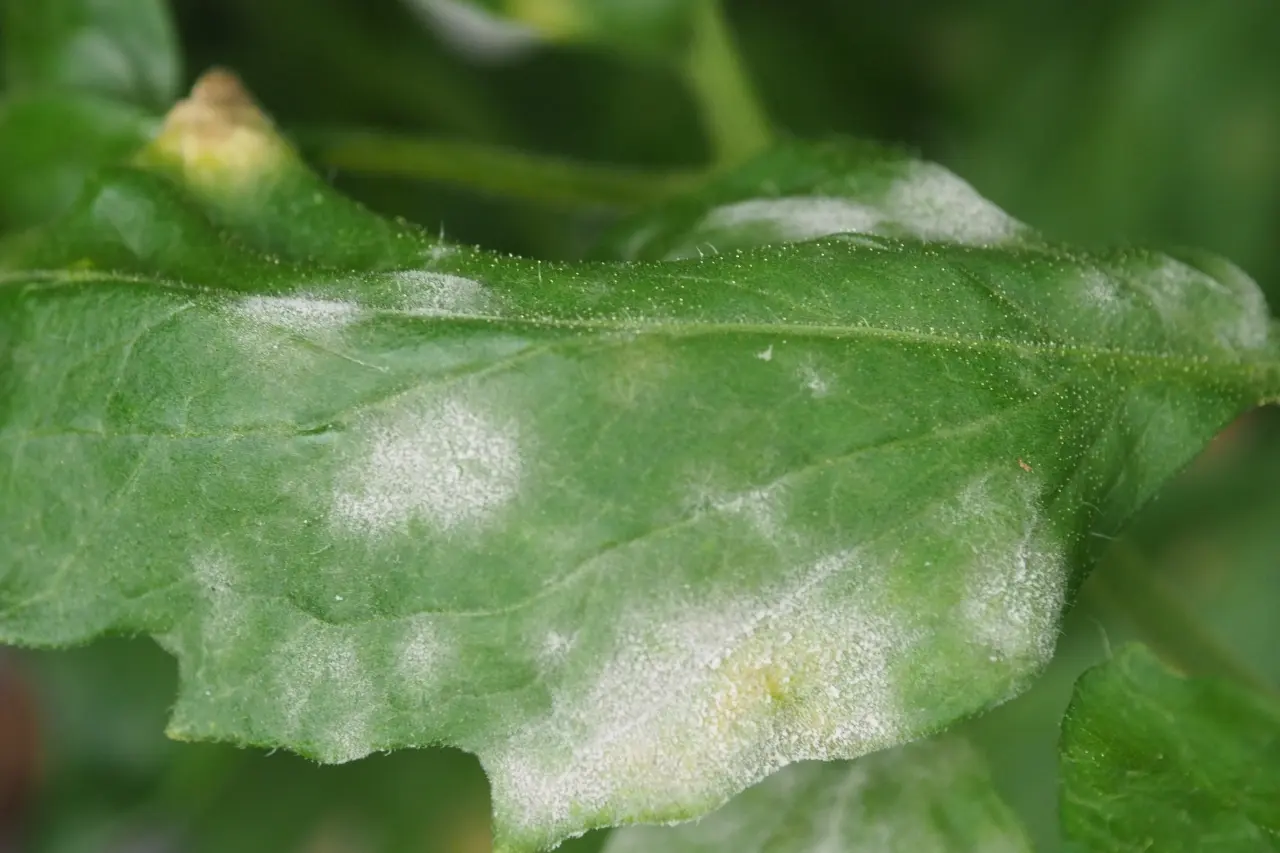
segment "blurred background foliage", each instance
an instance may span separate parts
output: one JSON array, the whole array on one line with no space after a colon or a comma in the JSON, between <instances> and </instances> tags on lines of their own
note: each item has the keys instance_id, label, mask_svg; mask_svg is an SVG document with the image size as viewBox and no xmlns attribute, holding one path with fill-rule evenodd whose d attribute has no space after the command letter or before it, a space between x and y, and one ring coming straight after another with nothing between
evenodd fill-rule
<instances>
[{"instance_id":1,"label":"blurred background foliage","mask_svg":"<svg viewBox=\"0 0 1280 853\"><path fill-rule=\"evenodd\" d=\"M1087 244L1203 245L1236 261L1280 304L1280 8L1273 0L1123 2L1068 0L904 0L736 0L726 14L767 112L784 133L803 138L839 133L903 144L953 169L1014 215L1048 233ZM231 66L303 149L337 131L366 130L504 146L583 161L686 172L703 166L713 156L684 69L664 58L668 43L686 38L679 0L485 0L491 9L519 14L523 22L460 45L448 0L173 0L182 63L168 55L135 56L136 62L184 87L211 64ZM0 826L25 825L24 850L70 853L97 851L483 851L488 849L486 783L473 758L446 750L379 756L340 767L317 767L292 756L169 742L161 734L176 677L172 661L149 640L118 638L70 652L0 653ZM1141 515L1127 539L1090 580L1066 625L1056 660L1037 689L963 727L987 753L1000 786L1044 851L1057 851L1055 751L1057 728L1075 676L1124 639L1141 635L1158 648L1178 645L1178 636L1154 637L1144 627L1142 601L1172 603L1242 671L1275 685L1280 678L1280 416L1266 410L1243 419ZM13 13L3 18L7 97L0 121L0 226L10 231L42 217L79 183L73 164L122 156L152 127L166 96L123 72L89 74L97 86L71 109L25 90L13 58L35 36ZM332 181L368 204L459 240L543 258L579 257L617 214L604 207L543 205L370 170L338 169L318 163ZM53 175L28 167L39 159L66 165ZM599 845L597 833L568 846L581 852ZM5 124L38 130L5 134ZM104 98L124 93L135 106Z\"/></svg>"}]
</instances>

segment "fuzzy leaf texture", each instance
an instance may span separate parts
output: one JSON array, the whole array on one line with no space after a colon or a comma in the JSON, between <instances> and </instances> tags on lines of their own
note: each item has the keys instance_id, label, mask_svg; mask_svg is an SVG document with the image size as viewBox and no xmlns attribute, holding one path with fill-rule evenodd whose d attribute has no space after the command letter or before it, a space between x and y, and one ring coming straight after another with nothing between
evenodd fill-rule
<instances>
[{"instance_id":1,"label":"fuzzy leaf texture","mask_svg":"<svg viewBox=\"0 0 1280 853\"><path fill-rule=\"evenodd\" d=\"M175 737L286 747L330 763L376 751L444 742L477 753L491 781L498 849L537 850L595 826L694 818L792 761L854 757L929 734L1023 690L1052 653L1060 612L1103 540L1235 415L1274 395L1280 383L1263 301L1253 282L1227 263L1132 251L1087 255L1043 242L944 170L875 148L851 148L841 159L847 199L924 231L866 232L662 262L551 264L451 245L357 207L309 173L230 76L209 74L129 167L104 170L64 218L0 245L0 442L5 458L0 536L0 641L44 647L79 643L108 632L148 632L179 660L180 688L168 731ZM776 163L778 187L798 153L787 150Z\"/></svg>"},{"instance_id":2,"label":"fuzzy leaf texture","mask_svg":"<svg viewBox=\"0 0 1280 853\"><path fill-rule=\"evenodd\" d=\"M946 736L872 754L853 762L804 762L791 765L734 798L731 802L701 821L670 827L629 827L612 832L603 853L825 853L832 851L878 851L882 853L1031 853L1032 847L1014 815L995 792L980 756L962 739Z\"/></svg>"},{"instance_id":3,"label":"fuzzy leaf texture","mask_svg":"<svg viewBox=\"0 0 1280 853\"><path fill-rule=\"evenodd\" d=\"M1166 669L1145 647L1131 646L1081 677L1064 720L1061 749L1063 830L1068 840L1087 850L1108 853L1134 850L1251 852L1280 850L1280 702L1230 682L1204 678L1186 679Z\"/></svg>"}]
</instances>

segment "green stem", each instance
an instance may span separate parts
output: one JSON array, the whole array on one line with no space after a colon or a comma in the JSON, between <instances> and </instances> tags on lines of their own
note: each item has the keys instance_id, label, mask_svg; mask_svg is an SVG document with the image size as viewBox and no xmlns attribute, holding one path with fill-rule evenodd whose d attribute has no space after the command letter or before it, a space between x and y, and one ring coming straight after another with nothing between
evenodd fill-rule
<instances>
[{"instance_id":1,"label":"green stem","mask_svg":"<svg viewBox=\"0 0 1280 853\"><path fill-rule=\"evenodd\" d=\"M418 180L446 183L477 191L560 206L592 205L625 208L656 202L696 186L704 175L696 172L656 172L639 169L585 164L528 154L510 149L447 140L368 133L295 133L304 152L322 166L364 174L403 177Z\"/></svg>"},{"instance_id":2,"label":"green stem","mask_svg":"<svg viewBox=\"0 0 1280 853\"><path fill-rule=\"evenodd\" d=\"M1190 676L1226 677L1272 696L1280 694L1280 689L1240 660L1223 644L1207 630L1145 556L1133 545L1119 540L1110 550L1089 586L1103 604L1127 617L1145 643L1169 664Z\"/></svg>"},{"instance_id":3,"label":"green stem","mask_svg":"<svg viewBox=\"0 0 1280 853\"><path fill-rule=\"evenodd\" d=\"M698 0L693 39L684 67L685 76L697 101L718 162L724 164L742 160L767 147L772 142L773 134L765 112L758 100L725 21L719 0Z\"/></svg>"}]
</instances>

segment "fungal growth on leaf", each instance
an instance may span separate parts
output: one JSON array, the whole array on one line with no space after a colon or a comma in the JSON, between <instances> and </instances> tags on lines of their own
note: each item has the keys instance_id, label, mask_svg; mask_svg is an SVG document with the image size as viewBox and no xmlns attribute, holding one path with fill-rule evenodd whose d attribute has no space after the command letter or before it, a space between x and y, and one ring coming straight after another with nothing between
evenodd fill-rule
<instances>
[{"instance_id":1,"label":"fungal growth on leaf","mask_svg":"<svg viewBox=\"0 0 1280 853\"><path fill-rule=\"evenodd\" d=\"M103 170L63 219L0 244L0 333L7 372L0 386L0 487L8 493L0 518L0 641L45 646L81 643L105 633L150 634L177 658L181 682L169 729L175 737L287 748L329 763L403 747L449 744L475 753L490 776L498 849L536 851L597 826L694 819L794 761L852 758L919 738L1017 694L1050 659L1063 609L1106 538L1238 413L1278 394L1280 375L1257 286L1223 261L1184 261L1137 250L1092 255L1046 242L943 169L877 147L789 146L709 181L700 193L641 215L617 237L646 260L550 263L462 247L366 210L315 176L226 72L211 72L129 166Z\"/></svg>"}]
</instances>

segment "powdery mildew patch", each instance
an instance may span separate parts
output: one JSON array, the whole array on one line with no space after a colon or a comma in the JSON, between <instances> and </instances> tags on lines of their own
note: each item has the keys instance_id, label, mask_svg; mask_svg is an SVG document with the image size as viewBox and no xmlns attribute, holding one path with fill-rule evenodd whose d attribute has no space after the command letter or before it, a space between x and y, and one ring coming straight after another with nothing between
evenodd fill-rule
<instances>
[{"instance_id":1,"label":"powdery mildew patch","mask_svg":"<svg viewBox=\"0 0 1280 853\"><path fill-rule=\"evenodd\" d=\"M929 162L911 165L908 173L890 186L882 201L885 219L899 225L921 239L976 245L999 244L1017 236L1024 230L1023 226L977 192L972 186L941 166Z\"/></svg>"},{"instance_id":2,"label":"powdery mildew patch","mask_svg":"<svg viewBox=\"0 0 1280 853\"><path fill-rule=\"evenodd\" d=\"M525 727L483 760L491 779L499 824L524 830L527 843L549 844L563 835L582 832L582 821L639 815L677 817L691 807L711 807L733 790L795 760L860 754L891 743L898 737L893 661L912 647L911 629L877 604L875 591L868 586L860 596L835 595L826 587L841 577L875 578L856 552L846 551L819 558L776 587L753 595L729 595L670 613L634 611L621 621L617 649L589 684L555 694L550 715Z\"/></svg>"},{"instance_id":3,"label":"powdery mildew patch","mask_svg":"<svg viewBox=\"0 0 1280 853\"><path fill-rule=\"evenodd\" d=\"M704 239L713 239L716 232L731 232L746 229L765 230L772 240L800 241L840 234L877 234L896 238L904 233L922 240L977 245L1001 244L1027 232L1024 226L977 193L973 187L941 166L926 163L910 165L903 175L888 185L881 194L868 193L864 199L814 195L751 199L718 207L704 217L697 228Z\"/></svg>"},{"instance_id":4,"label":"powdery mildew patch","mask_svg":"<svg viewBox=\"0 0 1280 853\"><path fill-rule=\"evenodd\" d=\"M202 679L207 671L216 670L219 656L233 653L245 632L245 605L236 589L238 582L238 569L229 558L215 550L194 555L191 565L201 609L199 634L200 642L197 677Z\"/></svg>"},{"instance_id":5,"label":"powdery mildew patch","mask_svg":"<svg viewBox=\"0 0 1280 853\"><path fill-rule=\"evenodd\" d=\"M770 485L742 492L725 494L700 494L695 500L695 511L702 512L709 511L744 518L759 534L772 541L778 540L784 535L782 513L778 503L784 488L779 485Z\"/></svg>"},{"instance_id":6,"label":"powdery mildew patch","mask_svg":"<svg viewBox=\"0 0 1280 853\"><path fill-rule=\"evenodd\" d=\"M999 483L1013 495L997 497L989 476L977 479L962 491L950 522L970 532L974 559L967 572L968 581L961 612L971 627L975 640L987 648L991 661L1027 661L1034 665L1046 663L1053 655L1057 634L1056 624L1065 604L1067 571L1065 551L1047 529L1036 503L1036 479L1027 473L1024 483Z\"/></svg>"},{"instance_id":7,"label":"powdery mildew patch","mask_svg":"<svg viewBox=\"0 0 1280 853\"><path fill-rule=\"evenodd\" d=\"M1139 277L1138 281L1161 316L1172 322L1177 313L1185 314L1189 311L1204 313L1193 305L1191 300L1209 297L1215 309L1208 313L1216 342L1226 350L1261 349L1267 342L1269 312L1260 289L1246 274L1223 261L1219 261L1224 282L1169 257L1148 273Z\"/></svg>"},{"instance_id":8,"label":"powdery mildew patch","mask_svg":"<svg viewBox=\"0 0 1280 853\"><path fill-rule=\"evenodd\" d=\"M498 420L456 396L444 396L362 425L363 447L354 465L339 475L331 506L331 519L339 528L372 536L403 528L414 519L445 533L484 523L516 495L521 480L522 458L515 426Z\"/></svg>"},{"instance_id":9,"label":"powdery mildew patch","mask_svg":"<svg viewBox=\"0 0 1280 853\"><path fill-rule=\"evenodd\" d=\"M401 270L386 274L395 284L401 295L401 309L411 314L423 316L471 316L489 313L494 309L496 300L488 288L479 281L452 274L423 270Z\"/></svg>"},{"instance_id":10,"label":"powdery mildew patch","mask_svg":"<svg viewBox=\"0 0 1280 853\"><path fill-rule=\"evenodd\" d=\"M271 327L306 336L321 335L340 331L360 318L361 310L354 302L315 298L299 295L289 296L251 296L241 299L232 306L232 313L256 325Z\"/></svg>"},{"instance_id":11,"label":"powdery mildew patch","mask_svg":"<svg viewBox=\"0 0 1280 853\"><path fill-rule=\"evenodd\" d=\"M452 643L427 616L414 616L407 621L396 663L396 672L410 688L430 683L439 678L441 669L452 656Z\"/></svg>"},{"instance_id":12,"label":"powdery mildew patch","mask_svg":"<svg viewBox=\"0 0 1280 853\"><path fill-rule=\"evenodd\" d=\"M331 764L362 758L373 750L371 731L372 713L378 704L375 687L359 657L355 641L345 633L348 628L323 624L308 618L272 655L279 702L284 718L284 731L288 742L309 745L321 760Z\"/></svg>"},{"instance_id":13,"label":"powdery mildew patch","mask_svg":"<svg viewBox=\"0 0 1280 853\"><path fill-rule=\"evenodd\" d=\"M845 198L821 196L799 196L748 200L719 207L709 213L698 226L701 231L736 230L748 227L767 228L773 238L787 241L801 241L844 232L860 233L871 232L883 219L874 208Z\"/></svg>"}]
</instances>

